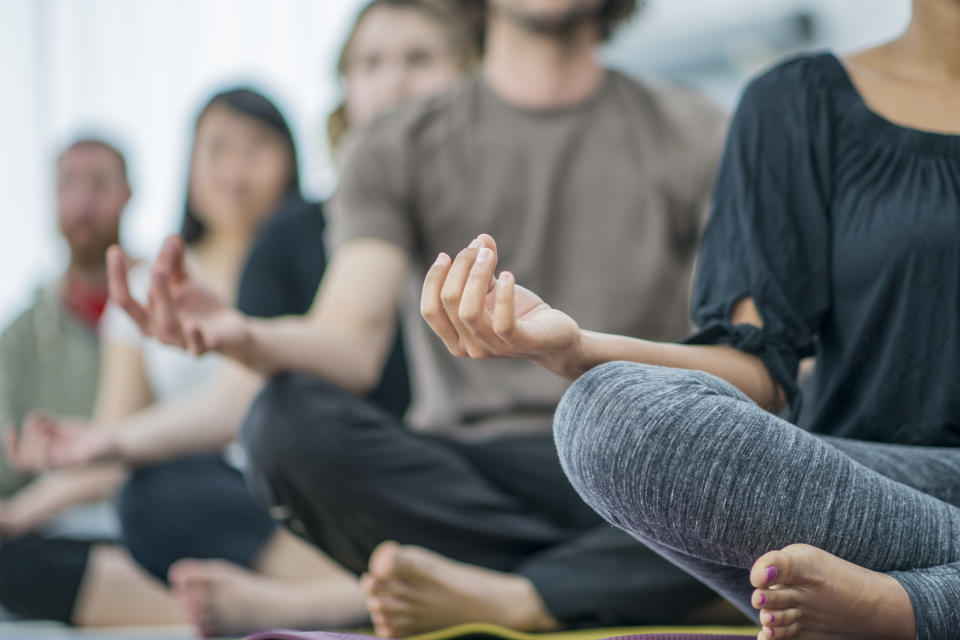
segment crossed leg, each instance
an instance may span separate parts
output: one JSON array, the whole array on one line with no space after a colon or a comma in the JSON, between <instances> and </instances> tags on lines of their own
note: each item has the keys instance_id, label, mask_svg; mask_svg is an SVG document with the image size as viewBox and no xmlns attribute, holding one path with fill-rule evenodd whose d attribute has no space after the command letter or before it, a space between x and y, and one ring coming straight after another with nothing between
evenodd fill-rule
<instances>
[{"instance_id":1,"label":"crossed leg","mask_svg":"<svg viewBox=\"0 0 960 640\"><path fill-rule=\"evenodd\" d=\"M956 636L960 613L960 509L952 503L960 493L960 450L852 443L816 437L764 411L729 384L703 373L627 363L608 363L589 372L571 387L556 413L555 430L561 462L580 495L604 517L709 584L745 611L761 607L762 638L927 638L939 640Z\"/></svg>"}]
</instances>

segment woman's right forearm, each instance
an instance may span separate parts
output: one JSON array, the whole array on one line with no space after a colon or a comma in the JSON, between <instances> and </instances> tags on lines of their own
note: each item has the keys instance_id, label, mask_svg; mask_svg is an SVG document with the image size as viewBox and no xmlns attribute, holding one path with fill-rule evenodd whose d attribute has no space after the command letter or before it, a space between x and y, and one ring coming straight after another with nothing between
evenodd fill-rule
<instances>
[{"instance_id":1,"label":"woman's right forearm","mask_svg":"<svg viewBox=\"0 0 960 640\"><path fill-rule=\"evenodd\" d=\"M658 342L591 331L583 331L577 348L570 359L558 373L571 380L576 378L595 366L608 362L620 360L638 362L652 365L703 371L723 379L731 383L762 407L773 412L779 411L785 404L785 396L781 388L773 379L761 359L757 356L726 345L692 345Z\"/></svg>"},{"instance_id":2,"label":"woman's right forearm","mask_svg":"<svg viewBox=\"0 0 960 640\"><path fill-rule=\"evenodd\" d=\"M218 451L233 439L250 403L263 383L261 378L235 365L225 365L213 380L189 393L158 403L108 427L115 431L117 455L127 463L136 466L166 461L182 455Z\"/></svg>"},{"instance_id":3,"label":"woman's right forearm","mask_svg":"<svg viewBox=\"0 0 960 640\"><path fill-rule=\"evenodd\" d=\"M122 486L127 474L125 468L115 463L105 463L82 468L51 471L40 475L11 498L7 506L17 514L17 519L23 522L25 530L33 530L69 507L110 498Z\"/></svg>"}]
</instances>

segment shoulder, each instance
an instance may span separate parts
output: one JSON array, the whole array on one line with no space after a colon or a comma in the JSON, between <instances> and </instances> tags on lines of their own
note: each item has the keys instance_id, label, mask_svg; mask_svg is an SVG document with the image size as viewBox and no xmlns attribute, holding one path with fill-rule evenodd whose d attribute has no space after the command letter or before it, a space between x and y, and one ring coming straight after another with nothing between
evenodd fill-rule
<instances>
[{"instance_id":1,"label":"shoulder","mask_svg":"<svg viewBox=\"0 0 960 640\"><path fill-rule=\"evenodd\" d=\"M458 129L470 112L470 107L478 94L479 76L471 76L448 89L428 97L406 102L374 117L371 121L351 134L343 151L346 165L350 156L370 151L383 152L414 150L437 135Z\"/></svg>"},{"instance_id":2,"label":"shoulder","mask_svg":"<svg viewBox=\"0 0 960 640\"><path fill-rule=\"evenodd\" d=\"M11 323L6 326L0 333L0 354L6 355L25 346L33 341L34 330L35 326L34 317L37 310L35 303L18 314Z\"/></svg>"},{"instance_id":3,"label":"shoulder","mask_svg":"<svg viewBox=\"0 0 960 640\"><path fill-rule=\"evenodd\" d=\"M286 239L295 239L305 235L311 239L315 233L322 233L325 222L321 203L308 201L301 198L289 198L272 218L265 223L258 234L256 244L258 246Z\"/></svg>"},{"instance_id":4,"label":"shoulder","mask_svg":"<svg viewBox=\"0 0 960 640\"><path fill-rule=\"evenodd\" d=\"M613 85L632 128L639 131L645 144L659 160L666 181L677 186L683 193L691 193L692 186L698 202L708 191L721 156L728 123L728 115L706 97L690 89L647 78L642 79L630 77L611 70Z\"/></svg>"},{"instance_id":5,"label":"shoulder","mask_svg":"<svg viewBox=\"0 0 960 640\"><path fill-rule=\"evenodd\" d=\"M692 123L705 121L717 123L722 123L726 116L723 110L706 97L692 89L653 78L641 78L629 76L621 72L611 70L612 81L618 92L632 99L635 103L649 111L651 116L671 121L681 126Z\"/></svg>"},{"instance_id":6,"label":"shoulder","mask_svg":"<svg viewBox=\"0 0 960 640\"><path fill-rule=\"evenodd\" d=\"M243 273L241 289L250 284L251 278L255 278L264 273L275 273L281 270L296 270L307 264L325 261L324 235L325 231L325 221L321 204L300 199L296 204L290 204L287 209L279 213L266 223L258 234L247 258Z\"/></svg>"},{"instance_id":7,"label":"shoulder","mask_svg":"<svg viewBox=\"0 0 960 640\"><path fill-rule=\"evenodd\" d=\"M728 117L724 111L706 97L691 89L649 78L634 78L617 71L610 71L615 92L632 116L632 125L644 131L645 138L652 142L666 154L678 154L678 158L685 158L692 153L707 159L718 156L727 127Z\"/></svg>"},{"instance_id":8,"label":"shoulder","mask_svg":"<svg viewBox=\"0 0 960 640\"><path fill-rule=\"evenodd\" d=\"M738 109L738 116L765 116L781 118L801 116L808 119L814 116L813 112L821 108L825 97L829 95L830 86L838 79L839 63L833 54L826 52L818 52L798 55L780 62L751 80L744 89Z\"/></svg>"},{"instance_id":9,"label":"shoulder","mask_svg":"<svg viewBox=\"0 0 960 640\"><path fill-rule=\"evenodd\" d=\"M38 332L38 326L47 325L55 326L63 310L61 301L62 283L60 279L55 279L41 286L36 290L29 306L22 310L6 328L0 333L0 349L5 355L16 351L21 353L31 345L35 345ZM41 330L39 334L45 334L46 330Z\"/></svg>"}]
</instances>

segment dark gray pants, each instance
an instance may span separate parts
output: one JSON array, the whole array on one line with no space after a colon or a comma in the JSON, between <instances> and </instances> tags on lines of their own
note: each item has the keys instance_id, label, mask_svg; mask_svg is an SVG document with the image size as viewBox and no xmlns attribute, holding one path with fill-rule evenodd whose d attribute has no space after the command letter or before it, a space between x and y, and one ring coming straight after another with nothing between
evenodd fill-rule
<instances>
[{"instance_id":1,"label":"dark gray pants","mask_svg":"<svg viewBox=\"0 0 960 640\"><path fill-rule=\"evenodd\" d=\"M393 417L317 379L288 375L273 379L255 401L243 427L242 438L249 455L251 485L264 501L287 514L290 527L353 572L362 573L375 546L386 539L422 546L459 561L525 576L533 582L553 616L569 625L597 624L612 625L674 623L695 607L717 597L715 593L625 533L608 525L578 497L561 470L551 435L506 438L468 444L412 433Z\"/></svg>"},{"instance_id":2,"label":"dark gray pants","mask_svg":"<svg viewBox=\"0 0 960 640\"><path fill-rule=\"evenodd\" d=\"M807 543L872 570L888 573L903 585L912 601L920 640L945 640L958 637L960 614L960 449L882 444L814 436L762 410L731 385L705 373L617 362L591 369L568 390L555 415L555 435L562 466L581 496L610 522L628 532L707 583L745 611L750 613L748 570L762 553L794 543Z\"/></svg>"}]
</instances>

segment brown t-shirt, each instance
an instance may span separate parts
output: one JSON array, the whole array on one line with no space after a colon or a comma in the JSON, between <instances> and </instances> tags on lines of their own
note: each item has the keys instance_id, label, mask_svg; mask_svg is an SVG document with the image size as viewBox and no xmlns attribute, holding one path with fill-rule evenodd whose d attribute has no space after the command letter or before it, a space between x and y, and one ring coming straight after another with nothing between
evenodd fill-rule
<instances>
[{"instance_id":1,"label":"brown t-shirt","mask_svg":"<svg viewBox=\"0 0 960 640\"><path fill-rule=\"evenodd\" d=\"M408 422L415 429L469 436L549 430L554 409L568 383L531 363L513 360L472 361L453 357L419 316L419 294L425 272L441 250L454 255L482 231L491 234L499 244L499 268L512 270L519 283L540 294L547 303L570 314L584 328L659 340L677 340L689 333L688 304L693 265L725 128L725 116L706 101L685 91L640 83L610 70L601 89L579 106L550 110L529 110L506 103L478 76L443 94L389 112L358 132L345 151L339 188L330 204L330 242L334 248L359 237L392 241L410 252L414 271L402 309L415 395Z\"/></svg>"}]
</instances>

